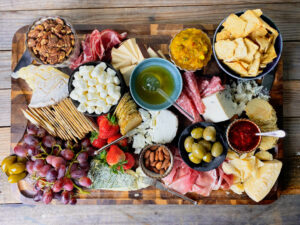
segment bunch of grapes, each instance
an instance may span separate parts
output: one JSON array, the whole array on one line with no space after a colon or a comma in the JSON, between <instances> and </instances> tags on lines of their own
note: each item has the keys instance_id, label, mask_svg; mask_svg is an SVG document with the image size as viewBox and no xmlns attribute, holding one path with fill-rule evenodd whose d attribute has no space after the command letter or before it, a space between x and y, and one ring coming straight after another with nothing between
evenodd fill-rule
<instances>
[{"instance_id":1,"label":"bunch of grapes","mask_svg":"<svg viewBox=\"0 0 300 225\"><path fill-rule=\"evenodd\" d=\"M34 181L34 189L36 193L34 197L34 201L42 201L46 204L49 204L53 198L59 200L65 204L76 204L77 201L75 197L76 190L82 193L86 192L81 187L89 187L92 182L87 176L90 167L89 164L89 156L93 156L96 149L93 148L88 138L84 138L80 143L74 143L70 141L63 141L54 137L47 133L45 129L29 124L24 139L24 143L16 146L14 149L15 154L22 157L27 157L26 170Z\"/></svg>"}]
</instances>

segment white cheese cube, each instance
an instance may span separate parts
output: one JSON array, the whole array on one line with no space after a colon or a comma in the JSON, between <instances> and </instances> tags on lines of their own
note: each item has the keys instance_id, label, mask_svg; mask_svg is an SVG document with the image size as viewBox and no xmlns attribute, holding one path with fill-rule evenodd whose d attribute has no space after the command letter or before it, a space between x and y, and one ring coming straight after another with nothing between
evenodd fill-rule
<instances>
[{"instance_id":1,"label":"white cheese cube","mask_svg":"<svg viewBox=\"0 0 300 225\"><path fill-rule=\"evenodd\" d=\"M78 85L79 85L78 88L79 88L84 91L84 90L88 90L87 83L83 80L79 80Z\"/></svg>"},{"instance_id":2,"label":"white cheese cube","mask_svg":"<svg viewBox=\"0 0 300 225\"><path fill-rule=\"evenodd\" d=\"M81 103L86 103L87 101L87 99L85 95L81 95L78 97L78 101Z\"/></svg>"},{"instance_id":3,"label":"white cheese cube","mask_svg":"<svg viewBox=\"0 0 300 225\"><path fill-rule=\"evenodd\" d=\"M225 91L220 91L216 93L207 97L203 98L203 102L206 108L205 112L203 115L204 119L209 122L220 122L225 121L229 119L234 115L236 114L236 109L232 99L227 96Z\"/></svg>"},{"instance_id":4,"label":"white cheese cube","mask_svg":"<svg viewBox=\"0 0 300 225\"><path fill-rule=\"evenodd\" d=\"M97 93L90 93L90 91L87 95L87 99L90 100L96 99L96 101L99 97Z\"/></svg>"},{"instance_id":5,"label":"white cheese cube","mask_svg":"<svg viewBox=\"0 0 300 225\"><path fill-rule=\"evenodd\" d=\"M106 71L108 75L113 77L117 74L116 73L113 69L109 68L108 67Z\"/></svg>"},{"instance_id":6,"label":"white cheese cube","mask_svg":"<svg viewBox=\"0 0 300 225\"><path fill-rule=\"evenodd\" d=\"M111 84L107 84L106 88L109 95L111 95L112 92L113 94L114 90L114 85L110 83Z\"/></svg>"},{"instance_id":7,"label":"white cheese cube","mask_svg":"<svg viewBox=\"0 0 300 225\"><path fill-rule=\"evenodd\" d=\"M82 76L86 76L92 74L90 73L94 70L94 66L90 65L91 66L80 66L79 71L79 72Z\"/></svg>"},{"instance_id":8,"label":"white cheese cube","mask_svg":"<svg viewBox=\"0 0 300 225\"><path fill-rule=\"evenodd\" d=\"M106 63L102 62L101 63L97 65L97 67L102 68L103 68L104 71L107 67Z\"/></svg>"},{"instance_id":9,"label":"white cheese cube","mask_svg":"<svg viewBox=\"0 0 300 225\"><path fill-rule=\"evenodd\" d=\"M120 83L120 81L118 77L116 76L114 77L113 78L113 82L114 84L119 85Z\"/></svg>"},{"instance_id":10,"label":"white cheese cube","mask_svg":"<svg viewBox=\"0 0 300 225\"><path fill-rule=\"evenodd\" d=\"M106 90L104 88L100 93L100 97L102 98L106 98L108 94Z\"/></svg>"},{"instance_id":11,"label":"white cheese cube","mask_svg":"<svg viewBox=\"0 0 300 225\"><path fill-rule=\"evenodd\" d=\"M77 80L73 80L72 84L76 89L76 87L80 87L79 81L80 83L79 79L75 79Z\"/></svg>"},{"instance_id":12,"label":"white cheese cube","mask_svg":"<svg viewBox=\"0 0 300 225\"><path fill-rule=\"evenodd\" d=\"M75 89L70 93L70 97L75 100L78 100L79 96L78 94L75 90Z\"/></svg>"},{"instance_id":13,"label":"white cheese cube","mask_svg":"<svg viewBox=\"0 0 300 225\"><path fill-rule=\"evenodd\" d=\"M107 104L112 105L114 100L115 99L110 96L107 96L106 99L105 99Z\"/></svg>"},{"instance_id":14,"label":"white cheese cube","mask_svg":"<svg viewBox=\"0 0 300 225\"><path fill-rule=\"evenodd\" d=\"M121 87L119 86L115 86L115 90L119 92L121 92Z\"/></svg>"},{"instance_id":15,"label":"white cheese cube","mask_svg":"<svg viewBox=\"0 0 300 225\"><path fill-rule=\"evenodd\" d=\"M74 78L76 80L81 79L83 77L79 74L78 70L76 73L75 71Z\"/></svg>"},{"instance_id":16,"label":"white cheese cube","mask_svg":"<svg viewBox=\"0 0 300 225\"><path fill-rule=\"evenodd\" d=\"M90 106L88 107L87 108L87 112L91 114L95 112L95 107L94 106Z\"/></svg>"},{"instance_id":17,"label":"white cheese cube","mask_svg":"<svg viewBox=\"0 0 300 225\"><path fill-rule=\"evenodd\" d=\"M98 83L96 79L92 78L91 77L88 81L88 85L90 86L94 86Z\"/></svg>"},{"instance_id":18,"label":"white cheese cube","mask_svg":"<svg viewBox=\"0 0 300 225\"><path fill-rule=\"evenodd\" d=\"M92 87L94 86L90 87L89 88L88 92L91 93L97 93L97 91L96 87Z\"/></svg>"},{"instance_id":19,"label":"white cheese cube","mask_svg":"<svg viewBox=\"0 0 300 225\"><path fill-rule=\"evenodd\" d=\"M116 105L117 104L119 99L115 99L114 97L112 104L112 105Z\"/></svg>"},{"instance_id":20,"label":"white cheese cube","mask_svg":"<svg viewBox=\"0 0 300 225\"><path fill-rule=\"evenodd\" d=\"M111 77L113 76L107 75L105 82L107 84L112 84L113 83L113 79L115 78Z\"/></svg>"},{"instance_id":21,"label":"white cheese cube","mask_svg":"<svg viewBox=\"0 0 300 225\"><path fill-rule=\"evenodd\" d=\"M94 106L101 107L102 108L106 106L106 102L104 100L100 99L99 98L96 102L96 105Z\"/></svg>"},{"instance_id":22,"label":"white cheese cube","mask_svg":"<svg viewBox=\"0 0 300 225\"><path fill-rule=\"evenodd\" d=\"M107 106L103 107L103 113L105 113L109 112L109 111L111 107L110 105L105 105Z\"/></svg>"},{"instance_id":23,"label":"white cheese cube","mask_svg":"<svg viewBox=\"0 0 300 225\"><path fill-rule=\"evenodd\" d=\"M103 113L103 111L101 107L96 107L95 112L95 113L99 115Z\"/></svg>"},{"instance_id":24,"label":"white cheese cube","mask_svg":"<svg viewBox=\"0 0 300 225\"><path fill-rule=\"evenodd\" d=\"M77 106L78 111L84 113L82 112L86 112L86 108L84 104L80 103L82 104L79 104L78 108Z\"/></svg>"},{"instance_id":25,"label":"white cheese cube","mask_svg":"<svg viewBox=\"0 0 300 225\"><path fill-rule=\"evenodd\" d=\"M105 84L106 82L106 80L107 76L105 72L104 72L97 77L98 78L98 82L101 84Z\"/></svg>"}]
</instances>

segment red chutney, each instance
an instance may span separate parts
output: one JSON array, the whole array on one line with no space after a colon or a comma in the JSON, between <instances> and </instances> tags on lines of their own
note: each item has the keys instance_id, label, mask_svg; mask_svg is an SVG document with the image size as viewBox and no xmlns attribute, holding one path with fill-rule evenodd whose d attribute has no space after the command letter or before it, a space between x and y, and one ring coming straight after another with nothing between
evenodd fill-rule
<instances>
[{"instance_id":1,"label":"red chutney","mask_svg":"<svg viewBox=\"0 0 300 225\"><path fill-rule=\"evenodd\" d=\"M228 134L228 138L231 145L231 146L237 150L242 151L249 151L253 149L259 144L260 140L260 136L257 136L254 134L260 132L258 128L252 123L248 121L242 121L244 120L234 123L230 128Z\"/></svg>"}]
</instances>

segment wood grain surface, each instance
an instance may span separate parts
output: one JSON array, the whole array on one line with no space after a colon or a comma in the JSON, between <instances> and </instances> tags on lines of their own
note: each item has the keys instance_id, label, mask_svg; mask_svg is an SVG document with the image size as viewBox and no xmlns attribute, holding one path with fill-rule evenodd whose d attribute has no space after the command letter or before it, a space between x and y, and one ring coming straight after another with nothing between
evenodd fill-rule
<instances>
[{"instance_id":1,"label":"wood grain surface","mask_svg":"<svg viewBox=\"0 0 300 225\"><path fill-rule=\"evenodd\" d=\"M155 0L130 0L118 1L92 0L88 1L76 0L45 1L29 0L16 0L12 1L0 0L0 89L10 89L11 45L13 34L21 27L27 24L37 17L46 15L55 14L68 16L78 24L83 24L87 22L95 24L110 23L203 23L212 23L216 24L229 13L244 9L261 7L274 21L279 27L285 39L283 51L284 70L284 129L288 130L288 135L284 142L285 156L283 170L281 174L284 181L283 194L299 194L299 195L283 195L274 204L263 206L200 206L196 207L190 206L150 206L80 206L76 207L68 206L23 206L12 204L0 205L0 224L62 224L75 224L79 223L94 224L213 224L299 224L300 218L300 176L299 170L300 166L300 129L299 106L289 103L289 98L295 103L299 102L299 89L294 88L294 84L300 79L300 54L299 31L299 1L255 0ZM4 175L0 172L0 203L18 203ZM10 127L1 125L0 130L0 161L9 151ZM0 120L3 124L3 117L8 118L10 106L1 112ZM1 102L5 102L10 93L0 95ZM289 110L285 109L289 104Z\"/></svg>"}]
</instances>

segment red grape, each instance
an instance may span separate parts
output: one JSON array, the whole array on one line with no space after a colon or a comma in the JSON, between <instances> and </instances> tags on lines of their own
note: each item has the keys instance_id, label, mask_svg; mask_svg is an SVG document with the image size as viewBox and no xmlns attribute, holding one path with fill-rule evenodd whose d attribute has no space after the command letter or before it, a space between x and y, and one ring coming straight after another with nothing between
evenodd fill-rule
<instances>
[{"instance_id":1,"label":"red grape","mask_svg":"<svg viewBox=\"0 0 300 225\"><path fill-rule=\"evenodd\" d=\"M46 204L48 204L52 201L53 197L53 194L51 190L46 190L48 191L45 191L42 197L42 201Z\"/></svg>"},{"instance_id":2,"label":"red grape","mask_svg":"<svg viewBox=\"0 0 300 225\"><path fill-rule=\"evenodd\" d=\"M60 192L62 190L64 183L63 179L60 179L56 180L52 188L53 192Z\"/></svg>"},{"instance_id":3,"label":"red grape","mask_svg":"<svg viewBox=\"0 0 300 225\"><path fill-rule=\"evenodd\" d=\"M54 192L53 194L53 198L59 200L61 200L61 193L57 192Z\"/></svg>"},{"instance_id":4,"label":"red grape","mask_svg":"<svg viewBox=\"0 0 300 225\"><path fill-rule=\"evenodd\" d=\"M89 179L91 178L85 177L81 177L79 180L79 184L84 187L89 187L92 183L93 182Z\"/></svg>"},{"instance_id":5,"label":"red grape","mask_svg":"<svg viewBox=\"0 0 300 225\"><path fill-rule=\"evenodd\" d=\"M17 145L16 147L15 145L14 152L17 156L23 157L26 157L27 153L27 151L24 145Z\"/></svg>"},{"instance_id":6,"label":"red grape","mask_svg":"<svg viewBox=\"0 0 300 225\"><path fill-rule=\"evenodd\" d=\"M73 205L75 205L77 203L77 199L74 197L73 196L70 200L70 204Z\"/></svg>"},{"instance_id":7,"label":"red grape","mask_svg":"<svg viewBox=\"0 0 300 225\"><path fill-rule=\"evenodd\" d=\"M36 147L31 145L26 145L27 150L27 154L30 156L34 156L38 154L38 151Z\"/></svg>"},{"instance_id":8,"label":"red grape","mask_svg":"<svg viewBox=\"0 0 300 225\"><path fill-rule=\"evenodd\" d=\"M36 159L34 162L33 168L35 172L36 170L36 172L39 171L44 165L44 160L40 159Z\"/></svg>"},{"instance_id":9,"label":"red grape","mask_svg":"<svg viewBox=\"0 0 300 225\"><path fill-rule=\"evenodd\" d=\"M43 138L46 134L47 133L45 129L40 127L40 129L39 127L36 134L38 136L36 137Z\"/></svg>"},{"instance_id":10,"label":"red grape","mask_svg":"<svg viewBox=\"0 0 300 225\"><path fill-rule=\"evenodd\" d=\"M29 174L32 174L34 171L34 167L33 169L34 163L33 161L27 161L26 164L26 169Z\"/></svg>"},{"instance_id":11,"label":"red grape","mask_svg":"<svg viewBox=\"0 0 300 225\"><path fill-rule=\"evenodd\" d=\"M27 133L32 135L36 135L38 130L38 127L31 123L29 125L28 123L27 129Z\"/></svg>"},{"instance_id":12,"label":"red grape","mask_svg":"<svg viewBox=\"0 0 300 225\"><path fill-rule=\"evenodd\" d=\"M71 167L70 168L70 172L74 171L78 169L79 165L78 163L73 163Z\"/></svg>"},{"instance_id":13,"label":"red grape","mask_svg":"<svg viewBox=\"0 0 300 225\"><path fill-rule=\"evenodd\" d=\"M64 159L68 160L72 160L74 156L74 152L72 150L68 149L65 149L61 151L61 155L62 155Z\"/></svg>"},{"instance_id":14,"label":"red grape","mask_svg":"<svg viewBox=\"0 0 300 225\"><path fill-rule=\"evenodd\" d=\"M88 153L86 152L81 152L77 157L77 159L80 165L81 164L85 162L87 162L88 158Z\"/></svg>"},{"instance_id":15,"label":"red grape","mask_svg":"<svg viewBox=\"0 0 300 225\"><path fill-rule=\"evenodd\" d=\"M66 164L65 160L61 157L55 157L52 159L52 163L51 163L53 167L58 168L62 165L65 165Z\"/></svg>"},{"instance_id":16,"label":"red grape","mask_svg":"<svg viewBox=\"0 0 300 225\"><path fill-rule=\"evenodd\" d=\"M75 170L71 172L71 177L74 179L80 178L87 175L87 173L85 171L81 170Z\"/></svg>"},{"instance_id":17,"label":"red grape","mask_svg":"<svg viewBox=\"0 0 300 225\"><path fill-rule=\"evenodd\" d=\"M34 187L36 190L40 190L44 188L46 180L43 178L41 179L40 179L36 182Z\"/></svg>"},{"instance_id":18,"label":"red grape","mask_svg":"<svg viewBox=\"0 0 300 225\"><path fill-rule=\"evenodd\" d=\"M71 148L73 145L72 141L69 140L65 142L64 145L65 148Z\"/></svg>"},{"instance_id":19,"label":"red grape","mask_svg":"<svg viewBox=\"0 0 300 225\"><path fill-rule=\"evenodd\" d=\"M48 172L51 168L52 167L48 164L45 165L40 169L39 174L41 177L46 177L46 176Z\"/></svg>"},{"instance_id":20,"label":"red grape","mask_svg":"<svg viewBox=\"0 0 300 225\"><path fill-rule=\"evenodd\" d=\"M91 146L87 146L89 147L86 147L86 150L89 156L94 156L94 154L96 150L96 149Z\"/></svg>"},{"instance_id":21,"label":"red grape","mask_svg":"<svg viewBox=\"0 0 300 225\"><path fill-rule=\"evenodd\" d=\"M30 134L25 134L24 137L24 142L29 145L37 145L39 142L39 140L34 136Z\"/></svg>"},{"instance_id":22,"label":"red grape","mask_svg":"<svg viewBox=\"0 0 300 225\"><path fill-rule=\"evenodd\" d=\"M43 145L49 148L52 148L56 143L56 142L55 138L49 135L47 135L43 137L42 141Z\"/></svg>"},{"instance_id":23,"label":"red grape","mask_svg":"<svg viewBox=\"0 0 300 225\"><path fill-rule=\"evenodd\" d=\"M46 158L47 163L52 165L52 160L56 157L52 155L48 155Z\"/></svg>"},{"instance_id":24,"label":"red grape","mask_svg":"<svg viewBox=\"0 0 300 225\"><path fill-rule=\"evenodd\" d=\"M70 192L68 191L63 191L61 195L61 200L63 204L68 204L70 199Z\"/></svg>"},{"instance_id":25,"label":"red grape","mask_svg":"<svg viewBox=\"0 0 300 225\"><path fill-rule=\"evenodd\" d=\"M79 163L79 164L82 169L86 170L87 169L88 171L89 167L89 162L87 161L83 161L85 162Z\"/></svg>"},{"instance_id":26,"label":"red grape","mask_svg":"<svg viewBox=\"0 0 300 225\"><path fill-rule=\"evenodd\" d=\"M63 177L63 186L64 190L71 191L72 191L74 186L72 180L69 178L65 177L64 179Z\"/></svg>"},{"instance_id":27,"label":"red grape","mask_svg":"<svg viewBox=\"0 0 300 225\"><path fill-rule=\"evenodd\" d=\"M87 138L85 138L81 141L81 145L84 149L85 148L91 145L90 139L86 137Z\"/></svg>"},{"instance_id":28,"label":"red grape","mask_svg":"<svg viewBox=\"0 0 300 225\"><path fill-rule=\"evenodd\" d=\"M41 201L43 196L43 191L39 190L35 195L33 199L35 202Z\"/></svg>"},{"instance_id":29,"label":"red grape","mask_svg":"<svg viewBox=\"0 0 300 225\"><path fill-rule=\"evenodd\" d=\"M46 180L50 182L52 182L56 180L58 174L56 170L53 168L51 168L48 172L46 176Z\"/></svg>"},{"instance_id":30,"label":"red grape","mask_svg":"<svg viewBox=\"0 0 300 225\"><path fill-rule=\"evenodd\" d=\"M58 174L57 179L63 178L65 175L66 170L66 166L65 165L61 165L58 170Z\"/></svg>"}]
</instances>

